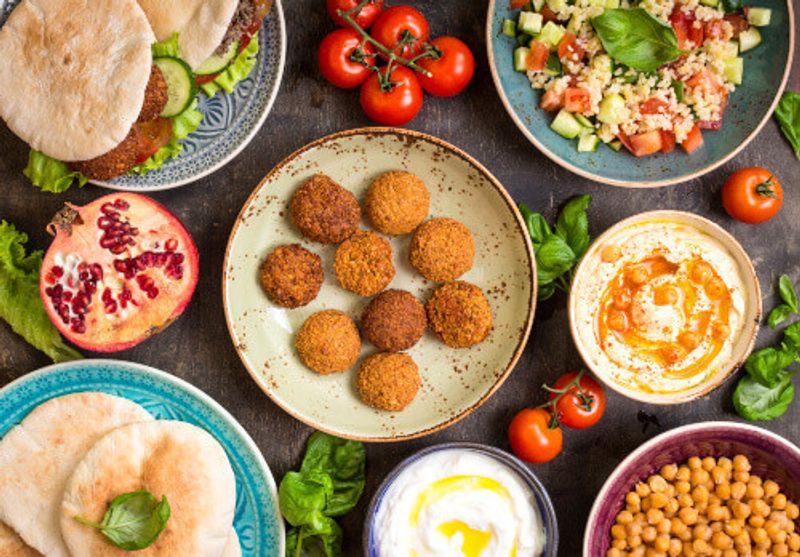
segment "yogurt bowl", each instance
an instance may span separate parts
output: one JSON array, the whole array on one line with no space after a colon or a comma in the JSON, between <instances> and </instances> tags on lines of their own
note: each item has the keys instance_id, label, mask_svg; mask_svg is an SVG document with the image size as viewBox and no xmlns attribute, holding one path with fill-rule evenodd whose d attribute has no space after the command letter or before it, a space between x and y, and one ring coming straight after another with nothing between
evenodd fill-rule
<instances>
[{"instance_id":1,"label":"yogurt bowl","mask_svg":"<svg viewBox=\"0 0 800 557\"><path fill-rule=\"evenodd\" d=\"M459 555L489 555L527 557L556 557L558 544L558 530L556 516L548 494L534 474L520 461L504 451L489 446L467 443L447 443L427 448L405 459L387 477L375 493L368 510L363 539L364 554L369 557L416 554L420 557L436 554Z\"/></svg>"},{"instance_id":2,"label":"yogurt bowl","mask_svg":"<svg viewBox=\"0 0 800 557\"><path fill-rule=\"evenodd\" d=\"M568 308L572 337L584 361L596 376L611 388L632 399L655 404L676 404L696 399L716 388L741 365L752 350L762 313L760 288L755 270L745 250L730 234L708 219L686 212L661 210L643 213L619 222L599 237L587 251L575 272Z\"/></svg>"}]
</instances>

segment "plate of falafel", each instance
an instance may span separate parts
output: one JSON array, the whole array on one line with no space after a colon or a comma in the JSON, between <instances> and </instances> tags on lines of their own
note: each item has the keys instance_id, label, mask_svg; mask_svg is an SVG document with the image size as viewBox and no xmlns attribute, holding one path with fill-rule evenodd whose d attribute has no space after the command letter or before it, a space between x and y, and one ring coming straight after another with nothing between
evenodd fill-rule
<instances>
[{"instance_id":1,"label":"plate of falafel","mask_svg":"<svg viewBox=\"0 0 800 557\"><path fill-rule=\"evenodd\" d=\"M442 140L418 132L391 128L364 128L335 133L303 147L275 167L256 188L243 207L231 232L223 268L223 300L228 328L237 351L256 384L280 407L308 425L341 437L378 442L420 437L447 427L477 409L501 386L522 353L532 327L536 296L536 276L533 249L523 221L513 201L496 178L470 156Z\"/></svg>"}]
</instances>

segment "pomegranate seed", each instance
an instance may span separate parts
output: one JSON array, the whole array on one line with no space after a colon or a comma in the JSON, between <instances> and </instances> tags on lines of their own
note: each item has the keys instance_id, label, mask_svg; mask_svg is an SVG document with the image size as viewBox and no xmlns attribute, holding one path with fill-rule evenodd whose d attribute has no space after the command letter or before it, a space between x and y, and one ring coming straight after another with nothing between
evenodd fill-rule
<instances>
[{"instance_id":1,"label":"pomegranate seed","mask_svg":"<svg viewBox=\"0 0 800 557\"><path fill-rule=\"evenodd\" d=\"M50 272L47 272L45 276L45 282L48 284L54 284L57 280L55 276Z\"/></svg>"},{"instance_id":2,"label":"pomegranate seed","mask_svg":"<svg viewBox=\"0 0 800 557\"><path fill-rule=\"evenodd\" d=\"M111 301L105 304L104 306L104 310L106 314L116 313L118 307L116 302L112 300Z\"/></svg>"},{"instance_id":3,"label":"pomegranate seed","mask_svg":"<svg viewBox=\"0 0 800 557\"><path fill-rule=\"evenodd\" d=\"M98 218L97 225L101 230L106 230L110 227L112 226L114 221L107 216L102 216Z\"/></svg>"},{"instance_id":4,"label":"pomegranate seed","mask_svg":"<svg viewBox=\"0 0 800 557\"><path fill-rule=\"evenodd\" d=\"M50 271L54 276L59 278L63 275L64 271L62 267L58 266L53 266Z\"/></svg>"},{"instance_id":5,"label":"pomegranate seed","mask_svg":"<svg viewBox=\"0 0 800 557\"><path fill-rule=\"evenodd\" d=\"M159 293L159 290L155 287L153 287L147 291L147 296L149 299L153 299L157 297Z\"/></svg>"},{"instance_id":6,"label":"pomegranate seed","mask_svg":"<svg viewBox=\"0 0 800 557\"><path fill-rule=\"evenodd\" d=\"M110 203L104 203L101 207L101 212L107 215L111 215L118 216L118 213L114 210L114 206Z\"/></svg>"},{"instance_id":7,"label":"pomegranate seed","mask_svg":"<svg viewBox=\"0 0 800 557\"><path fill-rule=\"evenodd\" d=\"M166 251L173 252L176 248L177 250L178 243L176 239L172 238L168 240L167 240L165 244L165 247Z\"/></svg>"},{"instance_id":8,"label":"pomegranate seed","mask_svg":"<svg viewBox=\"0 0 800 557\"><path fill-rule=\"evenodd\" d=\"M102 280L103 276L103 271L101 266L97 263L93 263L91 266L91 270L92 278L96 281Z\"/></svg>"},{"instance_id":9,"label":"pomegranate seed","mask_svg":"<svg viewBox=\"0 0 800 557\"><path fill-rule=\"evenodd\" d=\"M183 254L179 253L174 253L171 259L173 264L177 265L181 264L184 260L185 259Z\"/></svg>"},{"instance_id":10,"label":"pomegranate seed","mask_svg":"<svg viewBox=\"0 0 800 557\"><path fill-rule=\"evenodd\" d=\"M45 288L45 294L50 297L54 296L53 295L54 290L53 287L49 287Z\"/></svg>"},{"instance_id":11,"label":"pomegranate seed","mask_svg":"<svg viewBox=\"0 0 800 557\"><path fill-rule=\"evenodd\" d=\"M155 257L155 266L157 267L161 267L165 265L167 260L167 255L164 253L158 253Z\"/></svg>"},{"instance_id":12,"label":"pomegranate seed","mask_svg":"<svg viewBox=\"0 0 800 557\"><path fill-rule=\"evenodd\" d=\"M112 254L117 255L118 255L124 252L126 248L125 249L125 244L122 244L114 243L114 245L109 248L109 250Z\"/></svg>"},{"instance_id":13,"label":"pomegranate seed","mask_svg":"<svg viewBox=\"0 0 800 557\"><path fill-rule=\"evenodd\" d=\"M114 201L114 207L121 210L127 210L129 207L129 203L123 199L119 198Z\"/></svg>"},{"instance_id":14,"label":"pomegranate seed","mask_svg":"<svg viewBox=\"0 0 800 557\"><path fill-rule=\"evenodd\" d=\"M86 324L82 321L74 318L71 322L71 330L76 333L80 334L86 332Z\"/></svg>"},{"instance_id":15,"label":"pomegranate seed","mask_svg":"<svg viewBox=\"0 0 800 557\"><path fill-rule=\"evenodd\" d=\"M69 302L72 298L73 296L72 292L68 291L65 291L63 294L62 298L65 302Z\"/></svg>"},{"instance_id":16,"label":"pomegranate seed","mask_svg":"<svg viewBox=\"0 0 800 557\"><path fill-rule=\"evenodd\" d=\"M140 255L137 259L143 266L142 268L152 267L154 264L154 255L151 251L146 251Z\"/></svg>"},{"instance_id":17,"label":"pomegranate seed","mask_svg":"<svg viewBox=\"0 0 800 557\"><path fill-rule=\"evenodd\" d=\"M115 238L111 237L107 234L100 238L99 243L101 247L105 249L109 249L117 243Z\"/></svg>"},{"instance_id":18,"label":"pomegranate seed","mask_svg":"<svg viewBox=\"0 0 800 557\"><path fill-rule=\"evenodd\" d=\"M130 229L129 233L133 236L135 236L139 234L139 229L134 227Z\"/></svg>"}]
</instances>

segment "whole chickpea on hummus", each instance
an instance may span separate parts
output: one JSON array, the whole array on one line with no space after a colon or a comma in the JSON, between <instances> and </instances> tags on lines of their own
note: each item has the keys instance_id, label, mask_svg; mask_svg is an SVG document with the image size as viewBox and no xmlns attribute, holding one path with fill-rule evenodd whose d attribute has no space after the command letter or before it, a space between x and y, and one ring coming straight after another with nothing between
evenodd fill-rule
<instances>
[{"instance_id":1,"label":"whole chickpea on hummus","mask_svg":"<svg viewBox=\"0 0 800 557\"><path fill-rule=\"evenodd\" d=\"M716 238L687 223L667 220L650 220L632 224L607 237L587 254L573 286L573 332L589 365L615 384L640 392L666 394L684 392L698 387L732 364L735 345L745 326L746 290L741 268L731 252Z\"/></svg>"}]
</instances>

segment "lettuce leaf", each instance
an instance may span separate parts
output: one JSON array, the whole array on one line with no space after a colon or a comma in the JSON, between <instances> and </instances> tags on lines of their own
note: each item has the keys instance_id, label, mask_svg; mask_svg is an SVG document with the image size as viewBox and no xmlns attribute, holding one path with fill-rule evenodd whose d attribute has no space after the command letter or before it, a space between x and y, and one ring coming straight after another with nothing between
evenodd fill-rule
<instances>
[{"instance_id":1,"label":"lettuce leaf","mask_svg":"<svg viewBox=\"0 0 800 557\"><path fill-rule=\"evenodd\" d=\"M151 48L153 58L167 56L181 58L180 48L178 38L178 32L172 34L170 38L165 41L154 43Z\"/></svg>"},{"instance_id":2,"label":"lettuce leaf","mask_svg":"<svg viewBox=\"0 0 800 557\"><path fill-rule=\"evenodd\" d=\"M236 85L250 74L257 61L257 57L259 50L259 34L257 31L252 37L246 48L239 53L231 64L213 80L200 86L204 93L209 97L213 97L218 91L223 90L228 93L232 93Z\"/></svg>"},{"instance_id":3,"label":"lettuce leaf","mask_svg":"<svg viewBox=\"0 0 800 557\"><path fill-rule=\"evenodd\" d=\"M195 131L199 125L203 118L203 114L197 109L198 102L196 98L189 107L173 119L173 135L171 141L166 145L162 147L147 160L131 169L130 173L135 173L141 175L153 170L160 168L165 162L178 156L183 148L179 141Z\"/></svg>"},{"instance_id":4,"label":"lettuce leaf","mask_svg":"<svg viewBox=\"0 0 800 557\"><path fill-rule=\"evenodd\" d=\"M28 164L23 171L24 175L30 179L32 183L43 191L53 193L61 193L67 190L72 184L77 179L79 187L83 187L89 180L79 172L71 170L66 163L54 159L38 151L32 149L29 153Z\"/></svg>"},{"instance_id":5,"label":"lettuce leaf","mask_svg":"<svg viewBox=\"0 0 800 557\"><path fill-rule=\"evenodd\" d=\"M3 219L0 223L0 318L8 322L13 330L33 346L45 353L55 362L59 362L82 358L82 355L66 344L46 314L39 290L39 274L42 262L42 251L35 251L26 255L24 245L28 240L27 234L17 231L14 226Z\"/></svg>"}]
</instances>

